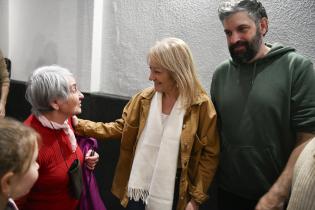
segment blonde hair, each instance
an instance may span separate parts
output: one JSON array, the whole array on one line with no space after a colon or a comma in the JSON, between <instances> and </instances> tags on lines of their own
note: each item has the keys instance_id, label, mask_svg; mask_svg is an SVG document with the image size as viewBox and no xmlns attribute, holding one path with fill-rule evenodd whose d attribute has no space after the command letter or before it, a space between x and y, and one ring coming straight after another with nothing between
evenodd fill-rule
<instances>
[{"instance_id":1,"label":"blonde hair","mask_svg":"<svg viewBox=\"0 0 315 210\"><path fill-rule=\"evenodd\" d=\"M31 128L24 125L22 123L12 119L6 118L0 120L0 178L7 172L11 171L17 174L22 174L26 173L30 166L32 162L33 155L35 150L38 145L38 141L40 138L39 134Z\"/></svg>"},{"instance_id":2,"label":"blonde hair","mask_svg":"<svg viewBox=\"0 0 315 210\"><path fill-rule=\"evenodd\" d=\"M165 38L160 41L157 41L155 45L151 48L148 54L148 63L152 62L159 67L165 69L170 72L171 77L174 79L178 88L179 94L182 98L184 102L184 105L186 108L193 104L197 97L201 92L206 93L197 77L196 72L196 68L193 59L192 54L187 44L182 40L178 38L174 38Z\"/></svg>"}]
</instances>

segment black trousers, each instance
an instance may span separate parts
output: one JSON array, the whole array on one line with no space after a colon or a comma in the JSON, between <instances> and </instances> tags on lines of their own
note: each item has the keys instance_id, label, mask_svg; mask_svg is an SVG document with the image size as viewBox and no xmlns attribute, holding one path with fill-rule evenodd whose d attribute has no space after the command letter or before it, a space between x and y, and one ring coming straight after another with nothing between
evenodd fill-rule
<instances>
[{"instance_id":1,"label":"black trousers","mask_svg":"<svg viewBox=\"0 0 315 210\"><path fill-rule=\"evenodd\" d=\"M173 200L172 210L176 210L177 202L178 204L179 194L179 183L181 171L181 169L178 169L176 173L175 184ZM128 210L145 210L145 203L141 200L137 201L131 200L129 200L127 207Z\"/></svg>"}]
</instances>

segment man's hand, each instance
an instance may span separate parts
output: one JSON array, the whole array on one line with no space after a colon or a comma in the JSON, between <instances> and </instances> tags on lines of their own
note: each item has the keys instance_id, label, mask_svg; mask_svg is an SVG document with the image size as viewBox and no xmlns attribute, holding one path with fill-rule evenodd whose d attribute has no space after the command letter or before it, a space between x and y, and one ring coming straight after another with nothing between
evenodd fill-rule
<instances>
[{"instance_id":1,"label":"man's hand","mask_svg":"<svg viewBox=\"0 0 315 210\"><path fill-rule=\"evenodd\" d=\"M285 199L278 195L270 191L265 194L265 195L261 197L257 205L256 206L255 210L283 210L284 205L284 201Z\"/></svg>"},{"instance_id":2,"label":"man's hand","mask_svg":"<svg viewBox=\"0 0 315 210\"><path fill-rule=\"evenodd\" d=\"M277 180L272 186L268 192L263 196L261 198L256 206L255 210L283 210L284 202L288 199L291 187L293 175L294 166L297 159L301 152L305 146L315 135L311 133L297 133L296 147L292 152L287 163L285 168Z\"/></svg>"}]
</instances>

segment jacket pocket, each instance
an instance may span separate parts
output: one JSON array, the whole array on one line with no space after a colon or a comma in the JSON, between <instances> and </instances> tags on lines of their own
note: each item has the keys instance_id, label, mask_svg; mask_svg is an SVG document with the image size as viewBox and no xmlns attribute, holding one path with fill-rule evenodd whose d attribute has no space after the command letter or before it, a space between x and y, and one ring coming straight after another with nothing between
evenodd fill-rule
<instances>
[{"instance_id":1,"label":"jacket pocket","mask_svg":"<svg viewBox=\"0 0 315 210\"><path fill-rule=\"evenodd\" d=\"M197 136L199 135L195 135L193 147L191 153L189 164L189 169L188 167L190 177L192 178L195 177L195 176L197 172L203 148L206 146L207 142L207 141L206 137L205 137L201 139Z\"/></svg>"},{"instance_id":2,"label":"jacket pocket","mask_svg":"<svg viewBox=\"0 0 315 210\"><path fill-rule=\"evenodd\" d=\"M200 153L203 148L204 148L207 143L207 141L206 137L200 139L196 133L195 135L193 145L193 147L191 153L192 154Z\"/></svg>"}]
</instances>

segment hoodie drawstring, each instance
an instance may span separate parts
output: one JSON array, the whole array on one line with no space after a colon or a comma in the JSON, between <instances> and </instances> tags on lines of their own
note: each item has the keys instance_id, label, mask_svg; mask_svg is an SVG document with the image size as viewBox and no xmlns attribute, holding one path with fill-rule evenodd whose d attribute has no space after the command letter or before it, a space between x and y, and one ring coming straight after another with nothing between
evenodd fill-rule
<instances>
[{"instance_id":1,"label":"hoodie drawstring","mask_svg":"<svg viewBox=\"0 0 315 210\"><path fill-rule=\"evenodd\" d=\"M256 73L256 67L257 61L256 63L255 61L252 75L251 81L251 85L252 87L255 79Z\"/></svg>"}]
</instances>

